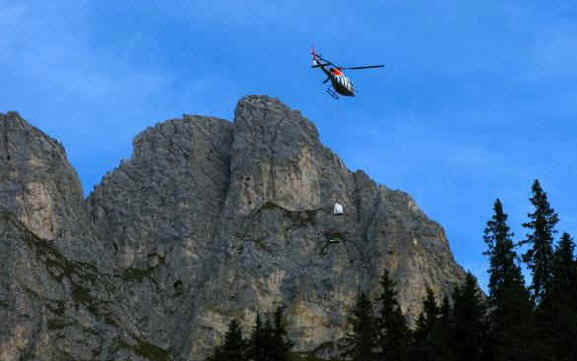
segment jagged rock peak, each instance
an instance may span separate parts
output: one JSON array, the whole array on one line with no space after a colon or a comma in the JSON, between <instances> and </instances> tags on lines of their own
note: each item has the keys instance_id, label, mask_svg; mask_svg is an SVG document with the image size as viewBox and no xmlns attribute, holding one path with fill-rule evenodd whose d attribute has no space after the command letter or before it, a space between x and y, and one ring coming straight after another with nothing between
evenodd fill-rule
<instances>
[{"instance_id":1,"label":"jagged rock peak","mask_svg":"<svg viewBox=\"0 0 577 361\"><path fill-rule=\"evenodd\" d=\"M70 239L86 231L86 214L83 203L82 187L75 171L68 162L64 148L59 142L31 125L16 112L0 113L0 194L0 209L12 212L27 226L40 237L48 239Z\"/></svg>"},{"instance_id":2,"label":"jagged rock peak","mask_svg":"<svg viewBox=\"0 0 577 361\"><path fill-rule=\"evenodd\" d=\"M291 124L289 125L298 127L304 131L313 139L318 141L319 135L318 131L315 125L303 116L300 111L291 109L279 100L266 95L250 95L243 98L239 101L235 110L235 127L253 127L276 125L277 121L281 120Z\"/></svg>"},{"instance_id":3,"label":"jagged rock peak","mask_svg":"<svg viewBox=\"0 0 577 361\"><path fill-rule=\"evenodd\" d=\"M233 125L226 120L213 117L183 114L183 118L177 118L164 121L146 129L140 133L134 138L133 145L133 158L149 158L154 153L160 152L164 154L171 151L176 152L182 151L182 146L190 149L193 144L201 134L208 136L217 136L216 134L222 132L227 132Z\"/></svg>"},{"instance_id":4,"label":"jagged rock peak","mask_svg":"<svg viewBox=\"0 0 577 361\"><path fill-rule=\"evenodd\" d=\"M60 359L93 360L202 360L224 334L229 320L238 317L249 332L258 310L271 311L279 305L286 305L287 329L297 351L318 350L321 345L336 344L348 328L346 315L360 289L376 292L383 268L387 268L398 282L400 304L413 320L420 310L427 286L439 296L450 294L465 274L453 259L443 229L419 210L408 194L378 185L361 171L350 172L336 154L321 144L317 128L297 111L268 96L247 96L238 102L233 123L217 118L186 115L157 124L134 137L132 157L110 172L84 202L78 180L59 144L13 113L0 115L0 320L9 320L0 332L0 359L10 361L29 356L40 361ZM94 229L94 241L89 243L79 230ZM344 206L344 215L334 216L333 211L335 201ZM60 242L74 237L83 242Z\"/></svg>"},{"instance_id":5,"label":"jagged rock peak","mask_svg":"<svg viewBox=\"0 0 577 361\"><path fill-rule=\"evenodd\" d=\"M57 158L66 160L66 153L62 145L55 139L50 137L29 123L15 111L9 111L6 113L0 113L0 131L3 139L1 141L3 146L1 150L4 154L3 160L27 160L31 153L44 153L51 158Z\"/></svg>"},{"instance_id":6,"label":"jagged rock peak","mask_svg":"<svg viewBox=\"0 0 577 361\"><path fill-rule=\"evenodd\" d=\"M157 249L164 244L173 243L177 240L195 247L200 251L206 252L205 244L211 240L216 218L223 205L229 180L230 154L230 145L232 141L232 124L228 121L214 117L191 116L186 114L181 118L167 120L145 130L134 137L132 157L104 177L100 185L96 186L88 199L92 218L106 241L116 249L123 265L139 264L139 254L144 251L161 253L169 251ZM189 262L184 265L180 263L174 266L179 272L193 266Z\"/></svg>"},{"instance_id":7,"label":"jagged rock peak","mask_svg":"<svg viewBox=\"0 0 577 361\"><path fill-rule=\"evenodd\" d=\"M318 131L314 124L307 119L298 111L291 109L276 99L266 96L248 96L239 101L235 111L234 128L234 136L231 155L231 181L227 201L227 209L235 209L238 214L247 214L268 202L272 202L287 209L296 210L301 209L313 209L332 201L341 192L334 187L340 183L336 174L330 174L331 170L338 169L345 170L342 161L320 143ZM326 182L329 187L323 187Z\"/></svg>"},{"instance_id":8,"label":"jagged rock peak","mask_svg":"<svg viewBox=\"0 0 577 361\"><path fill-rule=\"evenodd\" d=\"M6 113L0 113L0 122L2 122L4 127L15 128L31 128L31 125L19 115L19 113L15 111L9 111Z\"/></svg>"}]
</instances>

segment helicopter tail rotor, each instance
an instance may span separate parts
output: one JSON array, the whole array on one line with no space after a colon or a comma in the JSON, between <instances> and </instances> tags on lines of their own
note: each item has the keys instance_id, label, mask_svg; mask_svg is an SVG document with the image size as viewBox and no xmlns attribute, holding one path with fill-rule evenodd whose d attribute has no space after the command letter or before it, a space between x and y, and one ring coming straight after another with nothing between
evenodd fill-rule
<instances>
[{"instance_id":1,"label":"helicopter tail rotor","mask_svg":"<svg viewBox=\"0 0 577 361\"><path fill-rule=\"evenodd\" d=\"M313 46L311 53L313 57L313 63L312 68L316 68L331 65L338 67L334 64L328 60L324 58L319 54L316 53Z\"/></svg>"},{"instance_id":2,"label":"helicopter tail rotor","mask_svg":"<svg viewBox=\"0 0 577 361\"><path fill-rule=\"evenodd\" d=\"M313 66L313 67L318 66L318 61L316 59L316 54L313 46L312 50L313 62L312 60Z\"/></svg>"}]
</instances>

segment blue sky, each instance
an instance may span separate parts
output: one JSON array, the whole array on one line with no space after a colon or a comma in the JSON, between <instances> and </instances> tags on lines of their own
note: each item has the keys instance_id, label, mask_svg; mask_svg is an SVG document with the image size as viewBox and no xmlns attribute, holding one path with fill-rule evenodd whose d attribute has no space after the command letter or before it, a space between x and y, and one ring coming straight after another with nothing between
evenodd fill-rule
<instances>
[{"instance_id":1,"label":"blue sky","mask_svg":"<svg viewBox=\"0 0 577 361\"><path fill-rule=\"evenodd\" d=\"M351 170L362 169L381 184L410 193L424 212L445 227L455 258L485 283L487 260L480 254L485 249L481 236L495 199L500 197L518 240L526 233L519 225L527 219L531 182L538 177L561 219L557 229L577 234L577 207L574 183L577 161L577 4L573 1L500 1L467 2L454 0L400 1L243 1L149 0L103 1L0 1L0 111L18 110L25 119L65 144L69 159L80 175L86 193L124 158L130 158L132 137L149 125L187 113L216 116L231 120L236 102L247 94L268 94L299 110L317 125L323 142L341 156ZM311 69L310 46L341 65L385 64L385 69L350 72L360 95L335 101L324 93L323 75Z\"/></svg>"}]
</instances>

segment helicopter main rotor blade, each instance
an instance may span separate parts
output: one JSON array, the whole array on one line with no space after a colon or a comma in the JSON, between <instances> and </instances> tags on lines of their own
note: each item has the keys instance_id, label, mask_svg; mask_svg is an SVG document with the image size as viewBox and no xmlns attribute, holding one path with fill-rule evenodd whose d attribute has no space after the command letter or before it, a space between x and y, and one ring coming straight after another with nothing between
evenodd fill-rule
<instances>
[{"instance_id":1,"label":"helicopter main rotor blade","mask_svg":"<svg viewBox=\"0 0 577 361\"><path fill-rule=\"evenodd\" d=\"M338 69L345 70L356 70L365 69L378 68L382 68L385 66L383 65L373 65L369 66L365 66L347 67L340 68Z\"/></svg>"}]
</instances>

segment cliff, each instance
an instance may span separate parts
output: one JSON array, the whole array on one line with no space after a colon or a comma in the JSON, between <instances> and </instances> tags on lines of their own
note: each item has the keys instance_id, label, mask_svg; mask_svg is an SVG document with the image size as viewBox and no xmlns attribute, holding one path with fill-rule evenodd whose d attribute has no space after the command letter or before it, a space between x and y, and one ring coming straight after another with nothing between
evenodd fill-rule
<instances>
[{"instance_id":1,"label":"cliff","mask_svg":"<svg viewBox=\"0 0 577 361\"><path fill-rule=\"evenodd\" d=\"M0 360L201 360L209 349L221 339L232 316L240 319L248 332L258 310L272 310L280 305L286 306L289 335L296 343L295 350L308 351L340 339L347 327L345 315L359 291L376 288L384 267L390 270L398 282L402 309L413 318L420 310L426 287L431 287L440 298L465 278L461 267L455 263L442 227L427 217L406 193L389 189L372 181L363 171L348 171L339 157L320 143L317 128L298 112L267 96L250 96L239 100L233 123L221 119L186 115L156 125L135 136L132 157L104 177L87 199L83 199L80 184L59 143L28 124L16 113L0 114L0 324ZM332 215L335 201L345 206L343 216Z\"/></svg>"}]
</instances>

